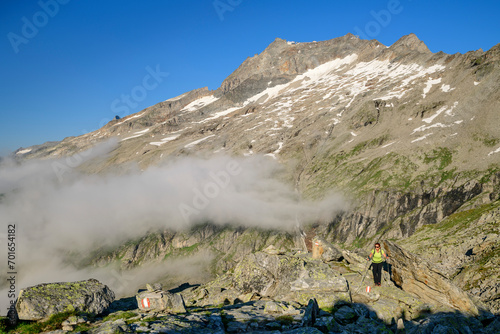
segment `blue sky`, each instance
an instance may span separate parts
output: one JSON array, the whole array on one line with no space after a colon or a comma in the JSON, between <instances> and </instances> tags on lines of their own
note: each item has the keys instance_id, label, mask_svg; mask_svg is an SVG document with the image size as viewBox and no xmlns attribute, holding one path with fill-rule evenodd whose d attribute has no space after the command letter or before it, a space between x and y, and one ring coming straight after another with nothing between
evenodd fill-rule
<instances>
[{"instance_id":1,"label":"blue sky","mask_svg":"<svg viewBox=\"0 0 500 334\"><path fill-rule=\"evenodd\" d=\"M2 0L0 6L0 156L19 148L79 135L99 128L116 115L123 116L137 112L151 105L199 87L214 89L248 57L261 52L277 37L296 42L306 42L332 39L351 32L363 38L376 39L389 46L402 36L414 32L433 52L462 53L481 48L486 51L500 42L500 1L476 1L472 2L408 0L358 1L317 1L211 0L184 1L176 0L150 1L43 0L37 1Z\"/></svg>"}]
</instances>

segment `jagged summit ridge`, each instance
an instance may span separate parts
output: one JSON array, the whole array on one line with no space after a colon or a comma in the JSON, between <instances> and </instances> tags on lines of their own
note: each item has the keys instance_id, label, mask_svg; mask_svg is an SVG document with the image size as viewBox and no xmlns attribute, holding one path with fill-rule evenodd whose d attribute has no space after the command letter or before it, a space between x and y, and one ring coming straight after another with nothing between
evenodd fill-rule
<instances>
[{"instance_id":1,"label":"jagged summit ridge","mask_svg":"<svg viewBox=\"0 0 500 334\"><path fill-rule=\"evenodd\" d=\"M415 34L411 33L411 34L401 37L400 39L390 46L390 50L391 49L395 51L400 51L404 52L406 49L407 51L412 50L417 51L423 53L431 53L431 52L425 44L425 43L418 38Z\"/></svg>"},{"instance_id":2,"label":"jagged summit ridge","mask_svg":"<svg viewBox=\"0 0 500 334\"><path fill-rule=\"evenodd\" d=\"M308 70L335 59L344 57L353 53L365 54L373 56L376 49L383 45L377 41L366 41L358 39L353 34L349 34L342 37L320 42L299 43L289 42L279 38L275 39L262 53L249 58L229 76L224 80L219 89L223 94L235 88L247 80L274 79L280 80L281 82L289 80L296 75L301 74Z\"/></svg>"}]
</instances>

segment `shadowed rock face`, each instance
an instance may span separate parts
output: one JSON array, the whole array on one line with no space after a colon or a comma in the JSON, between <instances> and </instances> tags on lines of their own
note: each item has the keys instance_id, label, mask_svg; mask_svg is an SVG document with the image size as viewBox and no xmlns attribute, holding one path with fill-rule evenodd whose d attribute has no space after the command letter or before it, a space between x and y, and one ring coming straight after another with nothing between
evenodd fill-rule
<instances>
[{"instance_id":1,"label":"shadowed rock face","mask_svg":"<svg viewBox=\"0 0 500 334\"><path fill-rule=\"evenodd\" d=\"M478 315L478 309L468 295L448 279L433 266L422 258L405 250L392 241L387 240L382 243L384 248L389 256L392 274L392 279L396 285L400 287L404 290L419 297L423 302L436 303L446 305L466 313L474 315Z\"/></svg>"},{"instance_id":2,"label":"shadowed rock face","mask_svg":"<svg viewBox=\"0 0 500 334\"><path fill-rule=\"evenodd\" d=\"M115 295L107 286L94 279L90 279L86 281L59 283L41 284L21 290L16 306L19 318L22 320L39 320L49 317L54 314L62 312L75 310L95 314L99 314L105 311L109 305L113 302Z\"/></svg>"}]
</instances>

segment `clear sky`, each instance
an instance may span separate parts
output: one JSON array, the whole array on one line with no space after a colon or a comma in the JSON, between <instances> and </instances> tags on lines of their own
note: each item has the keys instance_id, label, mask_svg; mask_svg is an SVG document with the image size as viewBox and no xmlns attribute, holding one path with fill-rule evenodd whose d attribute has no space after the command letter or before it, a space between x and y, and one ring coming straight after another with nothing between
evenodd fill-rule
<instances>
[{"instance_id":1,"label":"clear sky","mask_svg":"<svg viewBox=\"0 0 500 334\"><path fill-rule=\"evenodd\" d=\"M261 52L278 36L289 41L304 42L327 40L352 33L366 39L376 39L388 46L404 35L414 32L433 52L462 53L481 48L486 51L500 42L500 1L413 0L322 1L220 0L164 0L160 1L92 0L1 0L0 5L0 156L19 148L79 135L99 128L116 115L123 117L190 90L206 86L213 90L248 57Z\"/></svg>"}]
</instances>

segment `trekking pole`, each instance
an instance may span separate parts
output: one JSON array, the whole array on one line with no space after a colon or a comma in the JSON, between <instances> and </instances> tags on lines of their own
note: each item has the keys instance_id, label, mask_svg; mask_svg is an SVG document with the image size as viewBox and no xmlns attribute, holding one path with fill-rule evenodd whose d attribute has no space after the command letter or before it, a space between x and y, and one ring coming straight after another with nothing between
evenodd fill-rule
<instances>
[{"instance_id":1,"label":"trekking pole","mask_svg":"<svg viewBox=\"0 0 500 334\"><path fill-rule=\"evenodd\" d=\"M363 285L363 283L369 269L369 267L371 263L369 262L372 262L368 260L364 275L363 274L362 280L359 287L358 288L354 293L355 294L357 294Z\"/></svg>"}]
</instances>

